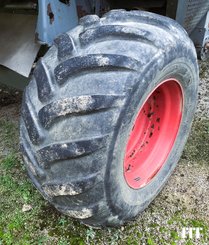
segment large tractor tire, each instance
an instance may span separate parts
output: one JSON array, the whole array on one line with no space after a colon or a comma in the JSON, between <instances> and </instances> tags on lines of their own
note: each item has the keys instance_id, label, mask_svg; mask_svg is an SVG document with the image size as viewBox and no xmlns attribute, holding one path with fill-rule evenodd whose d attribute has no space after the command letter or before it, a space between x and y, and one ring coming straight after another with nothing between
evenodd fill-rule
<instances>
[{"instance_id":1,"label":"large tractor tire","mask_svg":"<svg viewBox=\"0 0 209 245\"><path fill-rule=\"evenodd\" d=\"M22 116L20 130L21 136L21 146L28 173L33 183L46 199L59 210L63 213L81 220L85 224L93 226L117 226L134 217L145 209L162 189L175 167L181 155L189 134L197 100L198 79L198 68L195 49L186 32L174 20L147 12L137 11L114 10L108 13L102 18L95 16L87 16L81 19L80 25L71 31L58 37L55 42L43 59L38 62L30 83L25 91L22 107Z\"/></svg>"}]
</instances>

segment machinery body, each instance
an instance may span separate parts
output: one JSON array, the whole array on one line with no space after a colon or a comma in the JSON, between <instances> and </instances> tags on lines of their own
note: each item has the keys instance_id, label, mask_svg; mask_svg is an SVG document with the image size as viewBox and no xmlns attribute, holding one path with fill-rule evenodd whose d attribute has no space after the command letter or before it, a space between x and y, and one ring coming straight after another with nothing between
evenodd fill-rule
<instances>
[{"instance_id":1,"label":"machinery body","mask_svg":"<svg viewBox=\"0 0 209 245\"><path fill-rule=\"evenodd\" d=\"M0 6L0 45L0 82L22 89L26 84L32 67L41 45L51 46L54 40L58 35L67 31L77 26L80 17L90 14L96 14L100 16L106 12L111 8L128 9L140 9L158 13L165 15L174 19L182 25L189 34L195 45L199 58L203 59L207 59L209 55L209 2L206 0L155 0L145 1L141 0L123 1L111 0L107 1L103 0L98 1L90 0L56 0L22 1L18 2L11 0L4 0Z\"/></svg>"}]
</instances>

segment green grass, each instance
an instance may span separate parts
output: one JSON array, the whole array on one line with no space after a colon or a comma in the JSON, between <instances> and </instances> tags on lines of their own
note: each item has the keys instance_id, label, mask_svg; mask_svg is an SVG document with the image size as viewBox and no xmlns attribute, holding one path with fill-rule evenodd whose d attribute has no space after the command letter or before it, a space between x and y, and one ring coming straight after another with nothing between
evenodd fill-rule
<instances>
[{"instance_id":1,"label":"green grass","mask_svg":"<svg viewBox=\"0 0 209 245\"><path fill-rule=\"evenodd\" d=\"M44 200L28 180L21 156L18 150L18 128L16 124L4 120L0 120L0 148L2 152L0 152L0 244L15 244L19 245L36 244L52 244L65 245L70 244L74 245L93 244L124 244L136 245L144 243L149 245L162 244L178 244L180 234L179 231L184 227L203 227L203 233L202 244L209 242L209 221L190 218L191 209L177 212L168 216L159 205L152 205L143 213L141 217L121 228L97 230L87 227L74 220L60 214ZM207 154L209 138L209 121L203 121L201 122L195 122L192 133L184 153L183 158L198 162L208 161L208 156ZM32 205L32 209L28 212L23 212L22 208L24 204ZM195 244L194 241L187 240L184 244ZM156 221L160 215L160 223Z\"/></svg>"},{"instance_id":2,"label":"green grass","mask_svg":"<svg viewBox=\"0 0 209 245\"><path fill-rule=\"evenodd\" d=\"M208 120L204 120L198 121L196 120L193 125L193 129L189 138L188 144L186 145L183 156L181 157L187 160L196 161L203 161L207 163L209 163L209 124Z\"/></svg>"},{"instance_id":3,"label":"green grass","mask_svg":"<svg viewBox=\"0 0 209 245\"><path fill-rule=\"evenodd\" d=\"M10 151L14 151L17 152L18 148L18 126L15 124L9 121L5 120L0 120L0 127L1 145L4 147L8 147Z\"/></svg>"}]
</instances>

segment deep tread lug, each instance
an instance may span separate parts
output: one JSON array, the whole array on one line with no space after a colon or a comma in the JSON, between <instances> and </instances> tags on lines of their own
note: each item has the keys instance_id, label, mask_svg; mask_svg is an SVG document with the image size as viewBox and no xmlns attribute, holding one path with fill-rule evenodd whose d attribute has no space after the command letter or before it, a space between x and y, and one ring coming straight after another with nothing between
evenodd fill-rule
<instances>
[{"instance_id":1,"label":"deep tread lug","mask_svg":"<svg viewBox=\"0 0 209 245\"><path fill-rule=\"evenodd\" d=\"M72 209L65 207L67 208L56 206L55 207L55 208L68 216L74 218L84 220L89 218L93 216L93 215L96 211L98 208L98 207L95 203L95 205L88 207L80 207Z\"/></svg>"},{"instance_id":2,"label":"deep tread lug","mask_svg":"<svg viewBox=\"0 0 209 245\"><path fill-rule=\"evenodd\" d=\"M50 128L56 120L57 118L64 117L68 115L72 115L79 114L83 115L84 114L98 111L103 109L107 109L111 107L119 106L123 101L124 96L110 95L94 95L90 96L82 96L58 100L49 104L42 108L39 112L39 117L40 121L44 128Z\"/></svg>"},{"instance_id":3,"label":"deep tread lug","mask_svg":"<svg viewBox=\"0 0 209 245\"><path fill-rule=\"evenodd\" d=\"M79 24L85 27L85 28L90 27L96 25L100 23L100 18L96 15L88 15L83 17L82 17L79 22Z\"/></svg>"},{"instance_id":4,"label":"deep tread lug","mask_svg":"<svg viewBox=\"0 0 209 245\"><path fill-rule=\"evenodd\" d=\"M41 59L37 64L35 69L34 72L34 76L37 84L38 94L39 99L41 102L45 102L46 101L53 96L53 90L51 82L51 78L49 72L46 67L46 66Z\"/></svg>"},{"instance_id":5,"label":"deep tread lug","mask_svg":"<svg viewBox=\"0 0 209 245\"><path fill-rule=\"evenodd\" d=\"M55 68L55 75L56 79L59 84L63 84L66 80L68 78L74 74L77 73L81 72L86 70L86 71L98 69L106 71L113 69L122 69L132 71L136 71L138 70L140 66L140 62L138 60L123 55L101 54L91 54L93 55L88 55L81 57L76 57L65 61L59 65Z\"/></svg>"},{"instance_id":6,"label":"deep tread lug","mask_svg":"<svg viewBox=\"0 0 209 245\"><path fill-rule=\"evenodd\" d=\"M96 137L91 139L72 142L68 143L69 142L64 142L61 144L53 144L45 147L37 151L37 157L38 161L46 166L47 163L51 163L59 160L63 160L72 159L85 156L98 150L104 147L106 141L106 137Z\"/></svg>"},{"instance_id":7,"label":"deep tread lug","mask_svg":"<svg viewBox=\"0 0 209 245\"><path fill-rule=\"evenodd\" d=\"M44 171L40 168L36 158L33 154L32 150L31 149L30 145L24 136L22 134L21 139L20 146L20 150L22 151L24 155L24 159L27 163L27 166L33 174L39 176L40 178L44 178L45 176L45 175Z\"/></svg>"},{"instance_id":8,"label":"deep tread lug","mask_svg":"<svg viewBox=\"0 0 209 245\"><path fill-rule=\"evenodd\" d=\"M50 196L52 197L57 196L68 196L66 195L72 196L80 194L88 190L95 185L96 182L98 182L98 173L94 173L96 174L93 174L84 178L80 178L76 180L72 180L68 182L64 183L63 182L59 183L48 182L43 185L42 186L43 190Z\"/></svg>"},{"instance_id":9,"label":"deep tread lug","mask_svg":"<svg viewBox=\"0 0 209 245\"><path fill-rule=\"evenodd\" d=\"M58 37L54 40L55 46L57 47L58 51L58 58L61 60L67 57L71 56L74 50L74 44L72 38L66 33L64 34L63 34Z\"/></svg>"},{"instance_id":10,"label":"deep tread lug","mask_svg":"<svg viewBox=\"0 0 209 245\"><path fill-rule=\"evenodd\" d=\"M80 41L83 46L88 45L94 41L106 40L107 38L112 40L112 39L116 38L119 40L129 40L134 41L132 40L143 42L147 44L156 48L157 49L162 48L162 43L159 42L158 41L156 45L156 41L157 41L150 31L143 29L139 29L131 27L118 25L107 25L96 28L89 29L84 32L80 34Z\"/></svg>"},{"instance_id":11,"label":"deep tread lug","mask_svg":"<svg viewBox=\"0 0 209 245\"><path fill-rule=\"evenodd\" d=\"M22 114L23 120L25 124L29 137L32 142L32 143L36 145L41 143L44 141L45 137L44 135L37 119L36 113L32 106L30 101L27 95L26 96L27 90L24 95L25 99L22 105Z\"/></svg>"}]
</instances>

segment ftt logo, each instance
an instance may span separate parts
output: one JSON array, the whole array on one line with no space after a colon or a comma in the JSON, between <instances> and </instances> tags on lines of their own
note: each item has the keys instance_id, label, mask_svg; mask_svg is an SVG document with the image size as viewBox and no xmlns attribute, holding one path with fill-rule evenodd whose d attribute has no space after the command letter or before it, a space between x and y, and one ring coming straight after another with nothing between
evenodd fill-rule
<instances>
[{"instance_id":1,"label":"ftt logo","mask_svg":"<svg viewBox=\"0 0 209 245\"><path fill-rule=\"evenodd\" d=\"M202 232L203 228L193 228L189 227L188 229L188 227L184 227L182 230L182 234L180 235L182 235L182 239L187 239L185 238L194 239L200 239L201 237L201 230Z\"/></svg>"}]
</instances>

